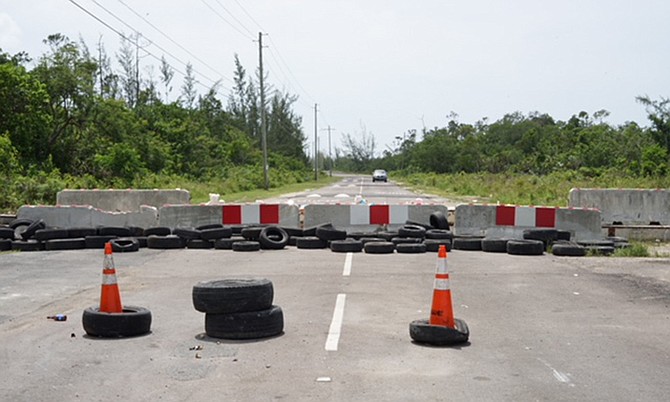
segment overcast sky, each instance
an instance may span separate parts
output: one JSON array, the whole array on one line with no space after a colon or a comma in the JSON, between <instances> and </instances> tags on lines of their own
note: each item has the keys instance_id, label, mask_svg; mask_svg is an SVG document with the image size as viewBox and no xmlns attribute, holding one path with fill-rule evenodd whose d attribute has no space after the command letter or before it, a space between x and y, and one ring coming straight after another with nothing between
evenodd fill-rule
<instances>
[{"instance_id":1,"label":"overcast sky","mask_svg":"<svg viewBox=\"0 0 670 402\"><path fill-rule=\"evenodd\" d=\"M603 108L611 113L607 121L616 125L632 120L648 127L644 108L634 100L637 95L648 95L653 99L670 96L670 2L661 0L573 0L551 1L525 0L416 0L73 0L109 25L127 34L134 29L142 33L148 51L159 57L164 56L178 71L185 71L183 62L192 62L199 81L206 86L221 78L221 95L226 98L232 85L235 52L250 73L258 66L258 31L266 32L264 53L265 67L271 84L300 97L295 109L303 118L303 128L311 144L314 137L314 104L318 102L318 131L322 150L327 151L327 127L331 125L333 146L339 145L342 132L357 136L364 130L375 137L379 153L408 130L446 126L450 112L458 113L460 122L473 123L485 117L494 122L507 113L540 111L563 121L583 110L591 114ZM7 53L26 51L36 59L47 49L42 40L51 33L61 33L77 40L81 35L93 53L100 35L108 53L113 55L119 47L119 36L67 0L0 0L0 47ZM148 77L152 64L154 79L159 80L159 63L149 56L142 58L143 74ZM177 97L183 78L176 74L172 96ZM131 29L97 5L95 1L129 25ZM146 20L165 34L157 32Z\"/></svg>"}]
</instances>

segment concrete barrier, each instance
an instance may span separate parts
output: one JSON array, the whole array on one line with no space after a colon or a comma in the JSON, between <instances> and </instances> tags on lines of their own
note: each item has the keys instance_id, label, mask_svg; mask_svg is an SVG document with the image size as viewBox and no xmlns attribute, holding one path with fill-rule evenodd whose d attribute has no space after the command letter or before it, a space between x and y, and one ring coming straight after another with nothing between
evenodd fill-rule
<instances>
[{"instance_id":1,"label":"concrete barrier","mask_svg":"<svg viewBox=\"0 0 670 402\"><path fill-rule=\"evenodd\" d=\"M22 219L33 219L31 220L43 219L47 226L67 228L76 227L121 226L136 226L146 228L158 225L158 211L155 207L149 206L141 206L139 211L116 212L106 211L89 206L31 206L27 205L19 208L17 214L17 218Z\"/></svg>"},{"instance_id":2,"label":"concrete barrier","mask_svg":"<svg viewBox=\"0 0 670 402\"><path fill-rule=\"evenodd\" d=\"M574 240L581 240L601 238L601 229L600 212L596 209L523 206L501 205L480 205L465 204L456 206L454 231L455 235L480 235L492 237L505 237L522 238L524 229L544 228L570 231Z\"/></svg>"},{"instance_id":3,"label":"concrete barrier","mask_svg":"<svg viewBox=\"0 0 670 402\"><path fill-rule=\"evenodd\" d=\"M89 205L102 210L109 211L139 211L142 205L148 205L158 208L166 204L190 204L190 194L188 191L179 189L169 190L161 190L157 189L151 190L112 190L114 189L102 190L95 189L93 190L64 190L57 193L57 205Z\"/></svg>"},{"instance_id":4,"label":"concrete barrier","mask_svg":"<svg viewBox=\"0 0 670 402\"><path fill-rule=\"evenodd\" d=\"M288 227L300 227L299 210L296 205L280 204L243 204L203 205L165 205L159 209L159 226L176 227L193 227L206 224L219 223L226 225L263 224L276 225Z\"/></svg>"},{"instance_id":5,"label":"concrete barrier","mask_svg":"<svg viewBox=\"0 0 670 402\"><path fill-rule=\"evenodd\" d=\"M670 190L660 189L587 189L573 188L569 194L569 206L584 208L598 208L601 212L602 223L611 224L616 222L624 224L646 225L653 224L670 225Z\"/></svg>"},{"instance_id":6,"label":"concrete barrier","mask_svg":"<svg viewBox=\"0 0 670 402\"><path fill-rule=\"evenodd\" d=\"M304 206L304 227L310 227L326 223L332 223L337 229L351 231L372 231L382 228L395 230L403 225L408 220L429 224L429 216L436 211L441 211L446 217L449 209L444 205L319 205L312 204Z\"/></svg>"}]
</instances>

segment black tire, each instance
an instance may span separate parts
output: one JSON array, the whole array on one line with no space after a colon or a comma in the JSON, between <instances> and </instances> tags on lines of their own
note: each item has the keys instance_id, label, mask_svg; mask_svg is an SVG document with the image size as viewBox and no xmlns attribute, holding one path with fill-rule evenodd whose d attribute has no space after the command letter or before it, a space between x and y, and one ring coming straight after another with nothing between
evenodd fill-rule
<instances>
[{"instance_id":1,"label":"black tire","mask_svg":"<svg viewBox=\"0 0 670 402\"><path fill-rule=\"evenodd\" d=\"M118 237L111 235L102 236L96 235L94 236L86 236L85 239L86 248L93 249L103 249L106 243Z\"/></svg>"},{"instance_id":2,"label":"black tire","mask_svg":"<svg viewBox=\"0 0 670 402\"><path fill-rule=\"evenodd\" d=\"M450 230L442 229L431 229L426 231L426 236L424 236L428 239L444 239L453 240L454 237L452 232Z\"/></svg>"},{"instance_id":3,"label":"black tire","mask_svg":"<svg viewBox=\"0 0 670 402\"><path fill-rule=\"evenodd\" d=\"M234 251L245 252L252 252L260 250L260 243L256 241L237 241L239 242L234 242L232 245L232 250Z\"/></svg>"},{"instance_id":4,"label":"black tire","mask_svg":"<svg viewBox=\"0 0 670 402\"><path fill-rule=\"evenodd\" d=\"M364 237L359 239L363 244L364 245L371 242L383 242L392 241L392 239L387 239L380 237Z\"/></svg>"},{"instance_id":5,"label":"black tire","mask_svg":"<svg viewBox=\"0 0 670 402\"><path fill-rule=\"evenodd\" d=\"M330 243L330 247L331 251L336 252L361 252L363 249L363 244L360 240L350 239L346 239L344 240L335 240Z\"/></svg>"},{"instance_id":6,"label":"black tire","mask_svg":"<svg viewBox=\"0 0 670 402\"><path fill-rule=\"evenodd\" d=\"M552 254L558 256L577 256L581 257L587 255L587 250L582 246L578 244L574 243L555 243L552 247Z\"/></svg>"},{"instance_id":7,"label":"black tire","mask_svg":"<svg viewBox=\"0 0 670 402\"><path fill-rule=\"evenodd\" d=\"M140 248L147 248L147 237L145 236L137 236L139 237L134 237L138 242Z\"/></svg>"},{"instance_id":8,"label":"black tire","mask_svg":"<svg viewBox=\"0 0 670 402\"><path fill-rule=\"evenodd\" d=\"M299 228L289 227L281 227L289 236L290 237L301 237L305 234L303 234L303 229Z\"/></svg>"},{"instance_id":9,"label":"black tire","mask_svg":"<svg viewBox=\"0 0 670 402\"><path fill-rule=\"evenodd\" d=\"M316 236L316 232L319 227L326 227L333 228L333 227L332 223L326 223L322 224L303 229L303 237L312 237Z\"/></svg>"},{"instance_id":10,"label":"black tire","mask_svg":"<svg viewBox=\"0 0 670 402\"><path fill-rule=\"evenodd\" d=\"M327 241L322 240L315 236L304 236L306 237L297 238L296 243L296 247L299 249L324 249L328 247Z\"/></svg>"},{"instance_id":11,"label":"black tire","mask_svg":"<svg viewBox=\"0 0 670 402\"><path fill-rule=\"evenodd\" d=\"M139 241L135 238L119 238L113 239L109 241L111 243L113 252L137 252L140 247Z\"/></svg>"},{"instance_id":12,"label":"black tire","mask_svg":"<svg viewBox=\"0 0 670 402\"><path fill-rule=\"evenodd\" d=\"M39 220L35 221L30 225L21 233L21 237L23 240L27 240L33 237L35 234L37 230L45 229L46 225L42 219L37 219ZM84 237L82 236L77 236L80 237Z\"/></svg>"},{"instance_id":13,"label":"black tire","mask_svg":"<svg viewBox=\"0 0 670 402\"><path fill-rule=\"evenodd\" d=\"M88 236L96 236L98 232L97 233L97 229L90 227L75 227L73 228L69 228L67 229L68 233L68 237L73 238L85 238Z\"/></svg>"},{"instance_id":14,"label":"black tire","mask_svg":"<svg viewBox=\"0 0 670 402\"><path fill-rule=\"evenodd\" d=\"M232 250L232 247L233 243L240 241L245 241L245 239L241 237L235 236L230 238L225 238L219 239L214 242L214 248L218 250Z\"/></svg>"},{"instance_id":15,"label":"black tire","mask_svg":"<svg viewBox=\"0 0 670 402\"><path fill-rule=\"evenodd\" d=\"M219 229L224 227L224 225L220 223L214 223L212 224L207 224L198 226L194 229L202 231L213 229Z\"/></svg>"},{"instance_id":16,"label":"black tire","mask_svg":"<svg viewBox=\"0 0 670 402\"><path fill-rule=\"evenodd\" d=\"M134 237L143 236L144 234L144 228L136 226L128 226L128 230L130 231L130 237Z\"/></svg>"},{"instance_id":17,"label":"black tire","mask_svg":"<svg viewBox=\"0 0 670 402\"><path fill-rule=\"evenodd\" d=\"M485 238L481 240L481 247L482 251L486 252L503 253L507 253L507 244L510 239L504 238Z\"/></svg>"},{"instance_id":18,"label":"black tire","mask_svg":"<svg viewBox=\"0 0 670 402\"><path fill-rule=\"evenodd\" d=\"M152 228L148 228L144 229L144 236L148 237L152 235L161 236L167 236L171 234L172 230L168 227L150 227Z\"/></svg>"},{"instance_id":19,"label":"black tire","mask_svg":"<svg viewBox=\"0 0 670 402\"><path fill-rule=\"evenodd\" d=\"M552 229L528 229L523 231L523 238L531 240L541 240L544 244L545 250L557 240L558 240L558 230Z\"/></svg>"},{"instance_id":20,"label":"black tire","mask_svg":"<svg viewBox=\"0 0 670 402\"><path fill-rule=\"evenodd\" d=\"M19 251L41 251L45 249L44 243L40 241L31 239L26 241L20 240L16 240L12 242L12 250Z\"/></svg>"},{"instance_id":21,"label":"black tire","mask_svg":"<svg viewBox=\"0 0 670 402\"><path fill-rule=\"evenodd\" d=\"M392 239L391 238L391 242L395 244L393 245L406 244L413 244L422 243L423 239L419 238L403 237L396 237Z\"/></svg>"},{"instance_id":22,"label":"black tire","mask_svg":"<svg viewBox=\"0 0 670 402\"><path fill-rule=\"evenodd\" d=\"M333 227L321 226L316 229L316 236L322 240L326 241L343 240L347 238L347 232L343 230L338 230Z\"/></svg>"},{"instance_id":23,"label":"black tire","mask_svg":"<svg viewBox=\"0 0 670 402\"><path fill-rule=\"evenodd\" d=\"M453 249L459 250L474 251L481 251L482 247L482 237L476 236L467 237L463 236L461 237L454 237L452 244Z\"/></svg>"},{"instance_id":24,"label":"black tire","mask_svg":"<svg viewBox=\"0 0 670 402\"><path fill-rule=\"evenodd\" d=\"M433 228L438 229L449 230L450 228L447 218L442 211L435 211L430 215L429 220L430 224Z\"/></svg>"},{"instance_id":25,"label":"black tire","mask_svg":"<svg viewBox=\"0 0 670 402\"><path fill-rule=\"evenodd\" d=\"M191 239L187 241L186 247L189 249L212 249L214 245L212 241L208 240L200 239Z\"/></svg>"},{"instance_id":26,"label":"black tire","mask_svg":"<svg viewBox=\"0 0 670 402\"><path fill-rule=\"evenodd\" d=\"M205 331L207 336L217 338L238 340L255 339L265 338L281 334L283 331L284 323L283 312L281 308L275 305L267 309L257 311L228 314L211 314L207 313L205 316Z\"/></svg>"},{"instance_id":27,"label":"black tire","mask_svg":"<svg viewBox=\"0 0 670 402\"><path fill-rule=\"evenodd\" d=\"M45 241L55 239L65 239L69 238L67 229L39 229L34 234L33 238L40 241Z\"/></svg>"},{"instance_id":28,"label":"black tire","mask_svg":"<svg viewBox=\"0 0 670 402\"><path fill-rule=\"evenodd\" d=\"M558 230L557 233L557 240L571 241L571 233L570 231L562 230Z\"/></svg>"},{"instance_id":29,"label":"black tire","mask_svg":"<svg viewBox=\"0 0 670 402\"><path fill-rule=\"evenodd\" d=\"M446 251L448 252L452 250L452 244L451 240L447 239L426 239L425 238L424 243L426 246L426 251L429 252L438 252L439 250L440 245L444 245L446 247Z\"/></svg>"},{"instance_id":30,"label":"black tire","mask_svg":"<svg viewBox=\"0 0 670 402\"><path fill-rule=\"evenodd\" d=\"M614 253L616 247L612 246L586 246L587 254L598 256L608 256Z\"/></svg>"},{"instance_id":31,"label":"black tire","mask_svg":"<svg viewBox=\"0 0 670 402\"><path fill-rule=\"evenodd\" d=\"M176 228L171 232L175 235L185 240L197 239L201 239L201 231L191 228Z\"/></svg>"},{"instance_id":32,"label":"black tire","mask_svg":"<svg viewBox=\"0 0 670 402\"><path fill-rule=\"evenodd\" d=\"M260 234L263 228L263 227L258 226L255 226L251 227L247 227L242 229L241 232L241 236L250 241L258 241L260 237Z\"/></svg>"},{"instance_id":33,"label":"black tire","mask_svg":"<svg viewBox=\"0 0 670 402\"><path fill-rule=\"evenodd\" d=\"M205 240L216 240L224 238L230 238L232 235L232 228L228 227L220 226L222 227L201 229L201 238Z\"/></svg>"},{"instance_id":34,"label":"black tire","mask_svg":"<svg viewBox=\"0 0 670 402\"><path fill-rule=\"evenodd\" d=\"M347 238L350 238L356 240L360 240L361 238L370 237L375 237L376 234L373 232L348 232L347 234Z\"/></svg>"},{"instance_id":35,"label":"black tire","mask_svg":"<svg viewBox=\"0 0 670 402\"><path fill-rule=\"evenodd\" d=\"M2 238L4 239L0 239L0 251L7 251L12 250L12 239L10 239Z\"/></svg>"},{"instance_id":36,"label":"black tire","mask_svg":"<svg viewBox=\"0 0 670 402\"><path fill-rule=\"evenodd\" d=\"M400 237L412 238L416 238L421 239L425 238L426 230L423 226L407 224L398 229L398 233Z\"/></svg>"},{"instance_id":37,"label":"black tire","mask_svg":"<svg viewBox=\"0 0 670 402\"><path fill-rule=\"evenodd\" d=\"M541 240L527 239L519 240L521 239L517 239L508 241L507 246L507 253L513 255L524 255L528 256L539 255L543 255L545 250L545 244Z\"/></svg>"},{"instance_id":38,"label":"black tire","mask_svg":"<svg viewBox=\"0 0 670 402\"><path fill-rule=\"evenodd\" d=\"M241 233L243 229L249 227L248 225L232 225L231 228L232 231L234 236L236 235L240 235L241 237Z\"/></svg>"},{"instance_id":39,"label":"black tire","mask_svg":"<svg viewBox=\"0 0 670 402\"><path fill-rule=\"evenodd\" d=\"M22 218L20 219L16 219L11 222L8 226L12 229L15 230L20 227L24 226L26 227L30 226L33 222L33 220L29 219Z\"/></svg>"},{"instance_id":40,"label":"black tire","mask_svg":"<svg viewBox=\"0 0 670 402\"><path fill-rule=\"evenodd\" d=\"M405 243L403 244L397 244L395 248L397 253L407 254L411 254L424 253L427 251L425 243Z\"/></svg>"},{"instance_id":41,"label":"black tire","mask_svg":"<svg viewBox=\"0 0 670 402\"><path fill-rule=\"evenodd\" d=\"M185 241L177 235L170 235L164 236L150 235L147 239L147 247L151 249L181 249L185 247Z\"/></svg>"},{"instance_id":42,"label":"black tire","mask_svg":"<svg viewBox=\"0 0 670 402\"><path fill-rule=\"evenodd\" d=\"M436 346L445 346L467 342L469 338L469 328L463 320L455 318L456 329L429 324L429 320L425 319L412 321L409 326L409 330L411 339L419 343L423 343Z\"/></svg>"},{"instance_id":43,"label":"black tire","mask_svg":"<svg viewBox=\"0 0 670 402\"><path fill-rule=\"evenodd\" d=\"M259 238L259 242L263 249L277 250L285 248L288 243L289 237L288 233L283 229L279 227L275 226L270 226L262 228Z\"/></svg>"},{"instance_id":44,"label":"black tire","mask_svg":"<svg viewBox=\"0 0 670 402\"><path fill-rule=\"evenodd\" d=\"M390 254L394 253L395 249L395 245L391 242L367 242L364 246L365 253L372 254Z\"/></svg>"},{"instance_id":45,"label":"black tire","mask_svg":"<svg viewBox=\"0 0 670 402\"><path fill-rule=\"evenodd\" d=\"M0 228L0 239L6 239L13 240L15 237L15 230L10 228Z\"/></svg>"},{"instance_id":46,"label":"black tire","mask_svg":"<svg viewBox=\"0 0 670 402\"><path fill-rule=\"evenodd\" d=\"M103 236L107 235L111 235L119 237L132 237L131 230L127 227L104 226L99 228L98 229L98 234Z\"/></svg>"},{"instance_id":47,"label":"black tire","mask_svg":"<svg viewBox=\"0 0 670 402\"><path fill-rule=\"evenodd\" d=\"M86 248L86 242L84 238L76 238L72 239L68 238L66 239L53 239L45 241L45 249L50 251L61 250L73 250L82 249Z\"/></svg>"},{"instance_id":48,"label":"black tire","mask_svg":"<svg viewBox=\"0 0 670 402\"><path fill-rule=\"evenodd\" d=\"M225 314L263 310L270 308L272 305L274 294L273 285L271 281L267 279L225 279L219 280L200 282L193 286L192 293L192 299L194 307L199 312L215 314Z\"/></svg>"},{"instance_id":49,"label":"black tire","mask_svg":"<svg viewBox=\"0 0 670 402\"><path fill-rule=\"evenodd\" d=\"M143 335L149 333L152 319L151 311L143 307L131 306L123 306L123 313L112 313L100 312L98 307L91 307L84 310L82 318L82 322L84 330L89 336L109 338L129 337Z\"/></svg>"},{"instance_id":50,"label":"black tire","mask_svg":"<svg viewBox=\"0 0 670 402\"><path fill-rule=\"evenodd\" d=\"M394 237L398 237L400 236L398 232L376 232L378 233L374 233L374 237L381 238L385 241L391 241Z\"/></svg>"},{"instance_id":51,"label":"black tire","mask_svg":"<svg viewBox=\"0 0 670 402\"><path fill-rule=\"evenodd\" d=\"M432 229L434 228L429 224L425 224L425 223L412 220L406 220L405 223L405 225L419 226L422 227L427 230Z\"/></svg>"}]
</instances>

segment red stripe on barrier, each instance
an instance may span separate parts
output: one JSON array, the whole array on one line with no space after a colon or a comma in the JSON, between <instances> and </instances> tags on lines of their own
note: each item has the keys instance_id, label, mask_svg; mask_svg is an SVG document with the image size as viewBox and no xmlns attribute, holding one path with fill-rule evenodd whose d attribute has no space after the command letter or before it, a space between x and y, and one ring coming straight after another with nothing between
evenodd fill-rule
<instances>
[{"instance_id":1,"label":"red stripe on barrier","mask_svg":"<svg viewBox=\"0 0 670 402\"><path fill-rule=\"evenodd\" d=\"M279 205L276 204L270 205L261 204L260 207L260 224L279 224Z\"/></svg>"},{"instance_id":2,"label":"red stripe on barrier","mask_svg":"<svg viewBox=\"0 0 670 402\"><path fill-rule=\"evenodd\" d=\"M389 205L374 205L370 207L370 224L389 224L390 222Z\"/></svg>"},{"instance_id":3,"label":"red stripe on barrier","mask_svg":"<svg viewBox=\"0 0 670 402\"><path fill-rule=\"evenodd\" d=\"M501 205L497 206L496 215L496 225L505 226L514 226L515 222L515 214L516 210L514 206L509 206Z\"/></svg>"},{"instance_id":4,"label":"red stripe on barrier","mask_svg":"<svg viewBox=\"0 0 670 402\"><path fill-rule=\"evenodd\" d=\"M241 205L227 205L222 207L222 223L225 225L238 225L242 223L242 212Z\"/></svg>"},{"instance_id":5,"label":"red stripe on barrier","mask_svg":"<svg viewBox=\"0 0 670 402\"><path fill-rule=\"evenodd\" d=\"M556 208L536 208L536 227L546 227L551 228L555 227L556 219Z\"/></svg>"}]
</instances>

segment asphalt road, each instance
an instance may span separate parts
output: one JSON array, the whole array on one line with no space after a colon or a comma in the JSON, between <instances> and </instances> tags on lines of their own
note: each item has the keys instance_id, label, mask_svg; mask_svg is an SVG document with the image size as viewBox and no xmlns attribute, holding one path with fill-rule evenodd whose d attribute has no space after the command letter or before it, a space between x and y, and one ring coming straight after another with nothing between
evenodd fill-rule
<instances>
[{"instance_id":1,"label":"asphalt road","mask_svg":"<svg viewBox=\"0 0 670 402\"><path fill-rule=\"evenodd\" d=\"M305 400L399 400L416 401L439 400L554 400L665 401L670 390L670 260L663 258L560 258L549 255L528 257L455 250L448 257L456 317L465 320L470 328L470 343L441 349L412 343L408 331L410 321L428 317L436 262L436 254L350 255L328 251L289 249L248 253L219 250L150 250L114 255L123 303L148 307L153 313L152 332L146 336L122 339L97 339L86 336L81 325L82 310L99 302L103 254L101 250L56 251L33 253L0 253L0 401L100 401ZM198 281L252 276L273 280L276 302L285 312L284 334L273 338L254 341L225 341L204 336L204 315L192 308L191 289ZM342 324L331 331L337 305L341 306ZM57 313L68 314L68 321L56 322L45 317Z\"/></svg>"}]
</instances>

